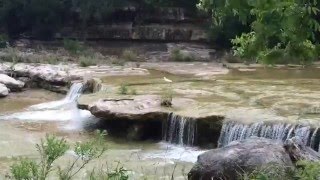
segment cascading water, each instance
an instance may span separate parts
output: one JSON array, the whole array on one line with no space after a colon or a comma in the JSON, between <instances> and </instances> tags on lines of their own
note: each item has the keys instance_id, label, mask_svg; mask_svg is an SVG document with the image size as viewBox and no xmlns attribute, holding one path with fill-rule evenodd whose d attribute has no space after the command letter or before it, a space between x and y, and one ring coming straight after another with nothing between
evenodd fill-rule
<instances>
[{"instance_id":1,"label":"cascading water","mask_svg":"<svg viewBox=\"0 0 320 180\"><path fill-rule=\"evenodd\" d=\"M248 125L244 124L236 123L238 122L228 121L230 122L225 122L222 128L220 136L218 143L218 146L221 147L228 145L229 143L233 141L246 139L253 136L262 137L276 140L285 142L284 141L293 137L296 136L300 137L304 143L306 145L320 152L320 132L319 128L313 129L308 126L296 125L280 123L276 124L269 124L261 122Z\"/></svg>"},{"instance_id":2,"label":"cascading water","mask_svg":"<svg viewBox=\"0 0 320 180\"><path fill-rule=\"evenodd\" d=\"M10 115L0 117L0 119L5 119L10 120L15 119L19 120L36 121L66 121L69 123L62 128L69 130L78 129L82 127L82 121L89 119L93 120L94 118L89 111L81 110L77 108L77 100L81 94L83 89L83 83L74 83L71 87L68 93L64 99L57 101L49 102L31 106L31 107L27 108L27 111L15 113Z\"/></svg>"},{"instance_id":3,"label":"cascading water","mask_svg":"<svg viewBox=\"0 0 320 180\"><path fill-rule=\"evenodd\" d=\"M196 123L195 119L186 117L179 116L172 113L171 113L168 118L166 122L163 123L163 140L173 144L192 146L194 144L196 131Z\"/></svg>"},{"instance_id":4,"label":"cascading water","mask_svg":"<svg viewBox=\"0 0 320 180\"><path fill-rule=\"evenodd\" d=\"M40 104L29 107L28 109L33 110L53 109L59 109L68 107L74 105L81 94L83 90L83 84L81 83L74 83L70 88L70 89L65 98L61 100L45 103Z\"/></svg>"}]
</instances>

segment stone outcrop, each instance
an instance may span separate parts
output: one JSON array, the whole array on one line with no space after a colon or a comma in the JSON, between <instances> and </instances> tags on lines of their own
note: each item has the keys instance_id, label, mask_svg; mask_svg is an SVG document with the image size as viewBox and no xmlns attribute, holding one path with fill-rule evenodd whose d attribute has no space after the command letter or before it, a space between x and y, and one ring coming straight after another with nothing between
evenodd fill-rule
<instances>
[{"instance_id":1,"label":"stone outcrop","mask_svg":"<svg viewBox=\"0 0 320 180\"><path fill-rule=\"evenodd\" d=\"M227 146L222 148L211 150L200 155L197 162L189 173L188 176L189 180L196 180L229 179L227 180L239 179L239 176L243 173L247 173L249 174L255 170L259 169L268 168L269 165L277 168L277 172L281 172L285 174L277 174L281 177L286 177L285 176L289 169L295 168L295 164L298 160L319 161L320 159L320 154L307 147L299 140L296 137L289 140L284 144L281 142L263 138L253 137L242 141L234 141Z\"/></svg>"},{"instance_id":2,"label":"stone outcrop","mask_svg":"<svg viewBox=\"0 0 320 180\"><path fill-rule=\"evenodd\" d=\"M9 94L9 90L5 85L0 83L0 97L4 97L8 95Z\"/></svg>"},{"instance_id":3,"label":"stone outcrop","mask_svg":"<svg viewBox=\"0 0 320 180\"><path fill-rule=\"evenodd\" d=\"M24 86L24 83L20 81L16 80L13 78L5 74L0 74L0 83L5 85L7 87L12 91L14 92L17 91L21 91Z\"/></svg>"},{"instance_id":4,"label":"stone outcrop","mask_svg":"<svg viewBox=\"0 0 320 180\"><path fill-rule=\"evenodd\" d=\"M109 23L108 22L98 25L92 25L86 29L85 35L87 39L104 39L125 40L160 41L174 42L175 41L208 41L207 33L203 25L206 24L206 17L192 17L187 14L185 9L179 8L163 8L155 9L151 11L147 11L140 8L133 8L124 9L114 13L111 18L115 20ZM84 34L79 27L66 27L62 28L61 32L56 34L56 38L74 38L81 39Z\"/></svg>"},{"instance_id":5,"label":"stone outcrop","mask_svg":"<svg viewBox=\"0 0 320 180\"><path fill-rule=\"evenodd\" d=\"M19 63L14 65L10 63L0 64L0 72L5 74L2 76L6 78L6 82L2 81L0 76L0 81L13 91L19 88L20 89L24 86L23 82L27 83L27 87L34 87L46 89L54 92L63 93L67 93L68 87L72 82L77 81L83 81L87 79L90 81L90 79L94 79L94 77L104 76L111 75L109 76L118 75L144 75L148 74L148 71L143 69L137 68L124 68L108 66L99 66L92 67L82 68L75 64L60 65L44 64L31 64ZM87 91L97 91L101 88L101 84L97 83L99 80L96 79L91 82L92 84L87 87L91 90ZM14 77L23 81L17 81L7 75ZM13 81L8 85L8 80Z\"/></svg>"},{"instance_id":6,"label":"stone outcrop","mask_svg":"<svg viewBox=\"0 0 320 180\"><path fill-rule=\"evenodd\" d=\"M167 116L167 113L161 110L160 102L160 98L158 96L148 95L143 96L138 96L134 98L130 99L131 98L125 99L103 99L96 102L88 106L88 110L95 116L100 118L109 119L120 119L137 120L158 119L164 116Z\"/></svg>"}]
</instances>

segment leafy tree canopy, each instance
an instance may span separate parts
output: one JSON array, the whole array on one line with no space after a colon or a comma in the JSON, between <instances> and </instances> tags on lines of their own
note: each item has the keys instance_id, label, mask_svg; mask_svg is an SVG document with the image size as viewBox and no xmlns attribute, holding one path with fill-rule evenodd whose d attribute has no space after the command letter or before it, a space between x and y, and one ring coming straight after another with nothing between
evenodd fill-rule
<instances>
[{"instance_id":1,"label":"leafy tree canopy","mask_svg":"<svg viewBox=\"0 0 320 180\"><path fill-rule=\"evenodd\" d=\"M308 1L306 0L244 0L219 0L215 1L209 0L200 0L199 7L212 13L213 25L220 26L226 22L227 17L234 16L241 23L250 27L251 31L236 37L231 41L234 46L234 54L243 58L250 60L258 60L268 64L281 63L286 63L290 62L304 64L311 62L318 57L315 34L320 31L320 25L316 18L319 12L317 0Z\"/></svg>"}]
</instances>

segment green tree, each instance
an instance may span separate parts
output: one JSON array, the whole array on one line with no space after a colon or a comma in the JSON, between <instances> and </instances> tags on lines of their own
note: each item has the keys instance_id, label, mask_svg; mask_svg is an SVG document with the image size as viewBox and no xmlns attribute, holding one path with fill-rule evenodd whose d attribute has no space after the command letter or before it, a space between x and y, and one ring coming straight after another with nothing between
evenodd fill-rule
<instances>
[{"instance_id":1,"label":"green tree","mask_svg":"<svg viewBox=\"0 0 320 180\"><path fill-rule=\"evenodd\" d=\"M238 18L239 22L251 27L251 33L245 33L240 36L235 37L232 41L234 48L235 55L252 60L258 60L264 63L272 64L277 63L292 63L305 64L314 61L318 56L317 49L315 43L315 34L320 31L320 26L316 18L319 11L317 1L295 0L258 0L260 1L248 0L241 1L235 0L220 0L216 1L206 0L201 0L199 6L205 10L211 12L213 17L213 24L220 25L225 23L226 17L231 16Z\"/></svg>"}]
</instances>

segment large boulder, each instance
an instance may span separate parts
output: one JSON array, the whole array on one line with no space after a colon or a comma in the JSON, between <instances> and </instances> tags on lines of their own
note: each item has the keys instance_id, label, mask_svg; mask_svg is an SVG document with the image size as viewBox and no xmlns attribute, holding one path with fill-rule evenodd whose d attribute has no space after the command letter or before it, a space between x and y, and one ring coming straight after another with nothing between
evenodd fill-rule
<instances>
[{"instance_id":1,"label":"large boulder","mask_svg":"<svg viewBox=\"0 0 320 180\"><path fill-rule=\"evenodd\" d=\"M13 78L5 74L0 74L0 83L4 84L5 85L12 91L21 91L24 86L24 83L20 81L16 80Z\"/></svg>"},{"instance_id":2,"label":"large boulder","mask_svg":"<svg viewBox=\"0 0 320 180\"><path fill-rule=\"evenodd\" d=\"M283 172L285 172L286 168L293 167L293 165L289 155L286 151L282 144L275 141L263 138L254 137L246 140L234 142L227 146L226 147L212 150L200 155L196 164L189 173L188 176L189 180L202 180L229 179L227 180L239 179L239 173L244 172L248 173L252 172L256 169L263 168L268 164L277 165L277 167L281 167L285 168Z\"/></svg>"},{"instance_id":3,"label":"large boulder","mask_svg":"<svg viewBox=\"0 0 320 180\"><path fill-rule=\"evenodd\" d=\"M0 97L4 97L8 95L9 94L9 90L5 85L0 83Z\"/></svg>"}]
</instances>

